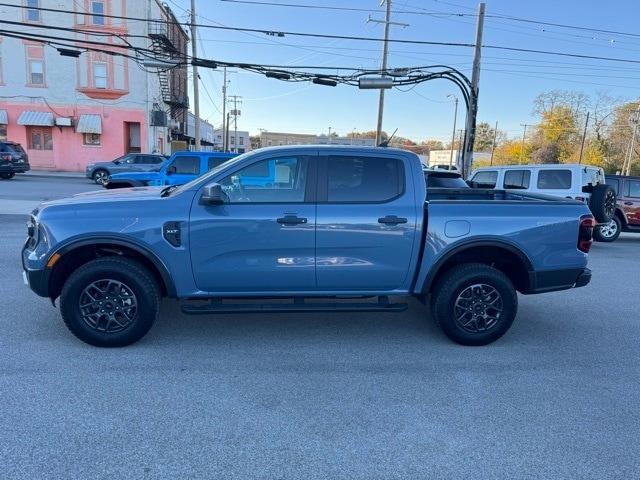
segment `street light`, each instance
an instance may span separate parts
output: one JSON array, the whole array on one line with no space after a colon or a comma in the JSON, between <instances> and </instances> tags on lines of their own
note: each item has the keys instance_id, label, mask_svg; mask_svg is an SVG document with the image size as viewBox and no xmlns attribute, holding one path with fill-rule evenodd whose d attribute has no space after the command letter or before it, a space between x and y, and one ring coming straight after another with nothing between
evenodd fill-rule
<instances>
[{"instance_id":1,"label":"street light","mask_svg":"<svg viewBox=\"0 0 640 480\"><path fill-rule=\"evenodd\" d=\"M450 153L449 170L452 170L453 156L453 151L455 139L456 125L457 119L458 101L458 97L453 94L449 94L448 93L447 98L449 98L453 97L455 100L455 105L454 116L453 129Z\"/></svg>"}]
</instances>

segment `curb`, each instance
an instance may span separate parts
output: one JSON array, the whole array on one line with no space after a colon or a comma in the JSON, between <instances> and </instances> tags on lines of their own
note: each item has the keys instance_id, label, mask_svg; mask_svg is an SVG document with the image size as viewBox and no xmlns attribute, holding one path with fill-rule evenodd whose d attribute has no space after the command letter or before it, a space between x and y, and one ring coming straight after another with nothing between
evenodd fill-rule
<instances>
[{"instance_id":1,"label":"curb","mask_svg":"<svg viewBox=\"0 0 640 480\"><path fill-rule=\"evenodd\" d=\"M53 178L65 178L82 179L86 178L84 174L79 173L67 172L58 172L36 171L30 171L23 174L21 174L27 177ZM88 178L87 181L91 181Z\"/></svg>"}]
</instances>

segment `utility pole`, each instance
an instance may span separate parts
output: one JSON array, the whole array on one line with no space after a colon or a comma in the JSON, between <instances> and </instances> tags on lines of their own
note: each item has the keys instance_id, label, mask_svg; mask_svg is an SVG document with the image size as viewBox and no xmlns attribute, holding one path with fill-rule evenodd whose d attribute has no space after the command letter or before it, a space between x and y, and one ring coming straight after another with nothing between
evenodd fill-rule
<instances>
[{"instance_id":1,"label":"utility pole","mask_svg":"<svg viewBox=\"0 0 640 480\"><path fill-rule=\"evenodd\" d=\"M464 146L464 152L462 166L462 171L463 179L467 177L469 173L471 165L475 138L476 118L478 106L479 83L480 71L481 52L485 9L485 3L479 3L476 33L475 50L474 55L471 86L471 92L466 121L466 132Z\"/></svg>"},{"instance_id":2,"label":"utility pole","mask_svg":"<svg viewBox=\"0 0 640 480\"><path fill-rule=\"evenodd\" d=\"M498 127L498 122L497 120L495 126L494 130L494 134L492 148L491 152L490 165L491 166L493 165L494 153L496 147L496 143Z\"/></svg>"},{"instance_id":3,"label":"utility pole","mask_svg":"<svg viewBox=\"0 0 640 480\"><path fill-rule=\"evenodd\" d=\"M229 144L229 130L230 114L228 111L226 115L226 123L227 127L225 135L225 142L228 148Z\"/></svg>"},{"instance_id":4,"label":"utility pole","mask_svg":"<svg viewBox=\"0 0 640 480\"><path fill-rule=\"evenodd\" d=\"M587 112L582 138L580 152L579 161L580 165L582 163L584 147L585 143L588 125L590 112Z\"/></svg>"},{"instance_id":5,"label":"utility pole","mask_svg":"<svg viewBox=\"0 0 640 480\"><path fill-rule=\"evenodd\" d=\"M524 156L525 142L527 127L530 125L526 124L522 124L520 125L524 127L523 134L521 148L521 163L524 163Z\"/></svg>"},{"instance_id":6,"label":"utility pole","mask_svg":"<svg viewBox=\"0 0 640 480\"><path fill-rule=\"evenodd\" d=\"M634 125L632 132L632 136L629 143L628 154L625 159L622 170L622 175L630 176L630 169L632 161L633 156L633 152L635 145L635 140L637 133L640 120L640 104L639 102L637 111L632 114L630 118L630 123Z\"/></svg>"},{"instance_id":7,"label":"utility pole","mask_svg":"<svg viewBox=\"0 0 640 480\"><path fill-rule=\"evenodd\" d=\"M462 155L462 150L464 142L464 139L466 135L466 131L463 129L459 129L459 138L457 152L457 156L456 163L458 163L458 160L463 158ZM453 149L453 144L452 147Z\"/></svg>"},{"instance_id":8,"label":"utility pole","mask_svg":"<svg viewBox=\"0 0 640 480\"><path fill-rule=\"evenodd\" d=\"M458 103L458 97L452 94L448 94L446 98L453 96L455 100L455 105L454 116L452 136L449 165L449 169L450 171L453 163L453 156L455 137L457 119Z\"/></svg>"},{"instance_id":9,"label":"utility pole","mask_svg":"<svg viewBox=\"0 0 640 480\"><path fill-rule=\"evenodd\" d=\"M223 108L222 115L222 144L223 142L222 148L223 152L227 152L227 146L226 141L227 137L226 134L226 130L228 126L226 122L227 118L226 114L227 92L227 68L225 65L223 72L223 76L222 93L223 97L222 108Z\"/></svg>"},{"instance_id":10,"label":"utility pole","mask_svg":"<svg viewBox=\"0 0 640 480\"><path fill-rule=\"evenodd\" d=\"M242 103L242 97L237 95L229 95L229 102L233 104L233 110L230 112L233 117L234 121L234 138L233 136L234 143L234 147L233 151L237 153L238 148L237 127L237 119L241 112L238 109L238 105Z\"/></svg>"},{"instance_id":11,"label":"utility pole","mask_svg":"<svg viewBox=\"0 0 640 480\"><path fill-rule=\"evenodd\" d=\"M403 27L403 28L408 26L408 24L396 22L391 22L391 6L392 0L382 0L381 4L386 3L385 21L373 19L370 15L367 22L380 23L384 23L384 40L383 45L381 67L380 69L382 74L386 71L387 67L388 50L389 30L390 25L398 25ZM382 128L384 105L384 99L385 91L382 87L379 92L378 113L375 144L378 145L382 142L381 133L382 135Z\"/></svg>"},{"instance_id":12,"label":"utility pole","mask_svg":"<svg viewBox=\"0 0 640 480\"><path fill-rule=\"evenodd\" d=\"M328 144L329 144L333 143L331 141L331 126L329 126L328 129Z\"/></svg>"},{"instance_id":13,"label":"utility pole","mask_svg":"<svg viewBox=\"0 0 640 480\"><path fill-rule=\"evenodd\" d=\"M195 151L199 151L201 146L200 127L199 96L198 71L198 67L194 65L192 66L193 80L194 102L195 128L195 143L194 147ZM191 26L192 58L197 59L197 42L195 0L191 0Z\"/></svg>"}]
</instances>

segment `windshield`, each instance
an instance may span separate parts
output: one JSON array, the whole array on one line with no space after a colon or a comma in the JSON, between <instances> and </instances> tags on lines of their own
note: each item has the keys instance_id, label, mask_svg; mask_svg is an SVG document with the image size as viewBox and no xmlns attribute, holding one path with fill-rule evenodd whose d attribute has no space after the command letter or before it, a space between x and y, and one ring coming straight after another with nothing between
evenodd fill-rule
<instances>
[{"instance_id":1,"label":"windshield","mask_svg":"<svg viewBox=\"0 0 640 480\"><path fill-rule=\"evenodd\" d=\"M129 154L125 154L113 160L112 163L117 163L125 159L128 155Z\"/></svg>"},{"instance_id":2,"label":"windshield","mask_svg":"<svg viewBox=\"0 0 640 480\"><path fill-rule=\"evenodd\" d=\"M252 155L255 152L247 152L243 154L223 162L219 165L212 169L202 176L198 177L191 181L185 184L178 187L178 188L171 192L171 194L178 193L188 190L195 185L203 181L206 183L207 180L222 170L227 168L239 162Z\"/></svg>"}]
</instances>

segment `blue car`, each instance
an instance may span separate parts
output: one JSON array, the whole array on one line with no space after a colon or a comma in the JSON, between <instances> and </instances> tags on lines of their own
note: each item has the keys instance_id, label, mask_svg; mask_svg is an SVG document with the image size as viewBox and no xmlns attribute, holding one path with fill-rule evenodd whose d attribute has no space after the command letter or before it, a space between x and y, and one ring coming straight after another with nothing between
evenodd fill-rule
<instances>
[{"instance_id":1,"label":"blue car","mask_svg":"<svg viewBox=\"0 0 640 480\"><path fill-rule=\"evenodd\" d=\"M233 153L215 152L200 152L180 151L174 153L169 159L154 169L143 172L130 172L114 174L109 177L104 184L105 188L110 189L143 186L153 186L182 185L202 175L237 155Z\"/></svg>"}]
</instances>

